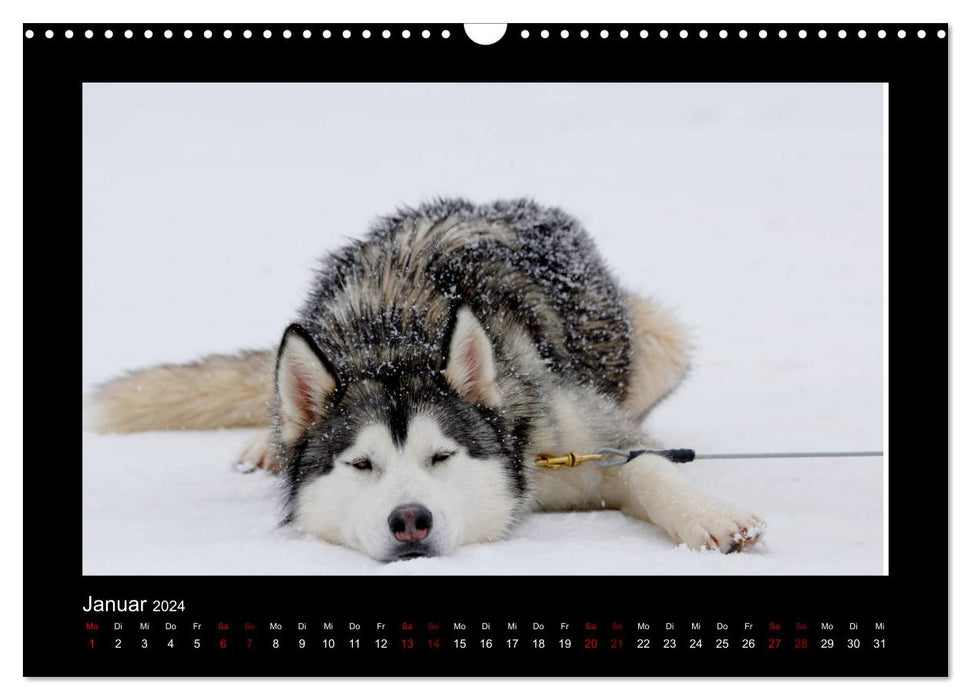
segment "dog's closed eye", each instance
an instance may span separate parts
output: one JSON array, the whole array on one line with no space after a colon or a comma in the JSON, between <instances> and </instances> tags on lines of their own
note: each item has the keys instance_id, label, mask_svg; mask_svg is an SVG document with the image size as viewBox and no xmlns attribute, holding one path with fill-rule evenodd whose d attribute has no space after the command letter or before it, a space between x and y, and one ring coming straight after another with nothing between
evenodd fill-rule
<instances>
[{"instance_id":1,"label":"dog's closed eye","mask_svg":"<svg viewBox=\"0 0 971 700\"><path fill-rule=\"evenodd\" d=\"M372 465L369 459L365 458L360 458L348 463L354 468L363 471L372 471Z\"/></svg>"},{"instance_id":2,"label":"dog's closed eye","mask_svg":"<svg viewBox=\"0 0 971 700\"><path fill-rule=\"evenodd\" d=\"M444 462L454 455L454 451L438 451L432 455L431 460L431 465L436 465Z\"/></svg>"}]
</instances>

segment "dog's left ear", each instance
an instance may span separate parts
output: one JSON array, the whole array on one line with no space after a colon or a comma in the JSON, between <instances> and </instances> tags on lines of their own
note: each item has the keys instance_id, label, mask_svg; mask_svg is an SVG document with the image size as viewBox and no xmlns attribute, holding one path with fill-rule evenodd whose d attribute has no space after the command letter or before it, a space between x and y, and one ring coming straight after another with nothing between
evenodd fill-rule
<instances>
[{"instance_id":1,"label":"dog's left ear","mask_svg":"<svg viewBox=\"0 0 971 700\"><path fill-rule=\"evenodd\" d=\"M496 366L492 345L483 327L466 306L458 310L450 338L447 341L448 354L444 374L450 386L464 399L496 408L500 405L501 398L496 381Z\"/></svg>"}]
</instances>

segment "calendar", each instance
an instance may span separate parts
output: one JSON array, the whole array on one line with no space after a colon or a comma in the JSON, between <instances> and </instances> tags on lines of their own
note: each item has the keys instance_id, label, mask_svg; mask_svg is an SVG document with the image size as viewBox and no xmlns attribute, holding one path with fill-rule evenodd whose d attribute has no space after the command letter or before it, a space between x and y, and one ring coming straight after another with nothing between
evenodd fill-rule
<instances>
[{"instance_id":1,"label":"calendar","mask_svg":"<svg viewBox=\"0 0 971 700\"><path fill-rule=\"evenodd\" d=\"M25 361L28 444L59 449L57 470L25 455L25 676L847 676L948 676L948 474L904 420L944 413L943 385L913 334L944 326L948 216L948 26L944 24L24 24Z\"/></svg>"}]
</instances>

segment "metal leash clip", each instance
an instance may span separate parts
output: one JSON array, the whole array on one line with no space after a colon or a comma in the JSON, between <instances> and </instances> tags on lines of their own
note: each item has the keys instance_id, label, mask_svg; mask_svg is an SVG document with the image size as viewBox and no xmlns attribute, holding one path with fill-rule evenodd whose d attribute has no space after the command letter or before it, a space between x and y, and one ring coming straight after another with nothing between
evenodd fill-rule
<instances>
[{"instance_id":1,"label":"metal leash clip","mask_svg":"<svg viewBox=\"0 0 971 700\"><path fill-rule=\"evenodd\" d=\"M602 454L590 454L580 455L571 452L567 454L559 456L541 454L536 457L535 462L536 466L552 470L558 470L564 467L575 467L587 462L598 461L602 458Z\"/></svg>"},{"instance_id":2,"label":"metal leash clip","mask_svg":"<svg viewBox=\"0 0 971 700\"><path fill-rule=\"evenodd\" d=\"M611 448L602 448L593 454L577 454L571 452L565 455L557 456L542 454L537 456L535 462L536 466L552 470L557 470L567 467L576 467L587 462L596 462L599 467L606 468L623 465L632 459L632 453ZM608 456L613 456L612 460L604 458Z\"/></svg>"}]
</instances>

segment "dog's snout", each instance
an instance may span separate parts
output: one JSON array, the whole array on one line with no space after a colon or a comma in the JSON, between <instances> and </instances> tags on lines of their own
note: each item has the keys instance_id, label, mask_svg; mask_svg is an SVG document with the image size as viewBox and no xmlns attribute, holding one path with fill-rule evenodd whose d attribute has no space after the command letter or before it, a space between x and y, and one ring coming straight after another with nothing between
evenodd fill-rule
<instances>
[{"instance_id":1,"label":"dog's snout","mask_svg":"<svg viewBox=\"0 0 971 700\"><path fill-rule=\"evenodd\" d=\"M426 508L419 504L410 504L396 507L388 518L389 526L396 539L402 542L409 542L416 543L426 538L432 528L432 513Z\"/></svg>"}]
</instances>

